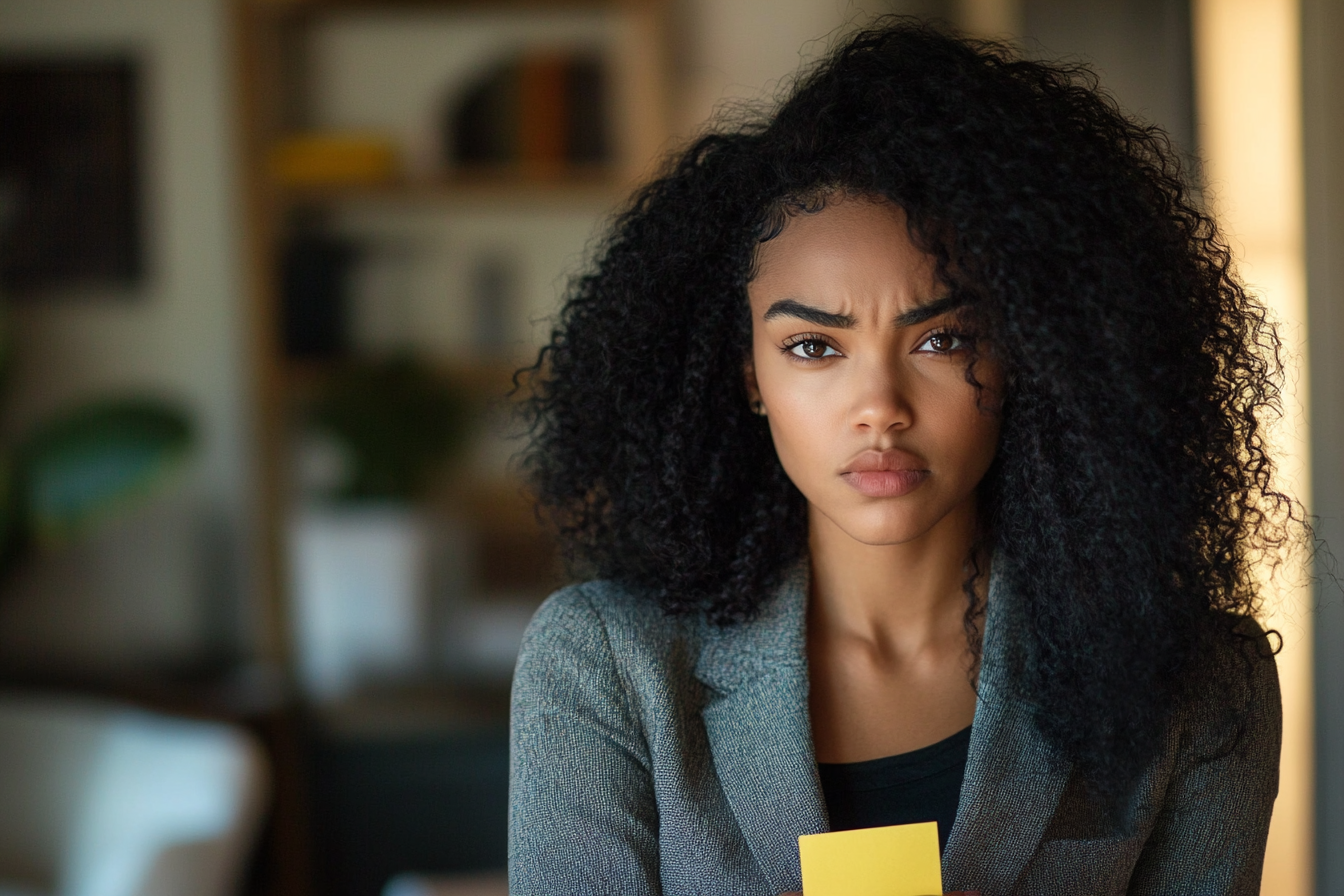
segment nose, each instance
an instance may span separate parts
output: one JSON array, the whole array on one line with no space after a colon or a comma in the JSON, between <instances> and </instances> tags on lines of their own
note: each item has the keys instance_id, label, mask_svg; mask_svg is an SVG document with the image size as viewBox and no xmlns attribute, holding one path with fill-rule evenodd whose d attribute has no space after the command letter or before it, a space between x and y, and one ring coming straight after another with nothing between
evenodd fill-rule
<instances>
[{"instance_id":1,"label":"nose","mask_svg":"<svg viewBox=\"0 0 1344 896\"><path fill-rule=\"evenodd\" d=\"M871 368L864 370L855 370L854 396L855 400L852 406L851 417L854 426L861 430L878 434L908 429L915 421L914 406L908 384L903 378L900 371L891 367Z\"/></svg>"}]
</instances>

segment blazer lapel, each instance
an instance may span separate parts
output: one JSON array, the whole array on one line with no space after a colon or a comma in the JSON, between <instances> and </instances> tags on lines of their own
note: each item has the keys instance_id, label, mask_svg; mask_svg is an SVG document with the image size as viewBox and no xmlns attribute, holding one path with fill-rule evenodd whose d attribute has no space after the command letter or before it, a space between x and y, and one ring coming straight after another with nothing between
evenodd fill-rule
<instances>
[{"instance_id":1,"label":"blazer lapel","mask_svg":"<svg viewBox=\"0 0 1344 896\"><path fill-rule=\"evenodd\" d=\"M741 626L708 629L695 674L711 691L702 713L716 773L737 822L765 878L776 893L802 889L796 837L829 829L817 771L808 711L808 677L805 647L805 622L808 569L804 564L786 580L775 600L754 620ZM1004 679L1003 624L996 624L1004 601L994 599L1002 584L991 576L980 685L958 815L942 858L945 890L979 890L987 896L1008 896L1037 847L1067 783L1072 766L1054 753L1037 732L1029 706L1009 694Z\"/></svg>"},{"instance_id":2,"label":"blazer lapel","mask_svg":"<svg viewBox=\"0 0 1344 896\"><path fill-rule=\"evenodd\" d=\"M943 855L942 864L945 890L979 890L987 896L1008 896L1028 861L1034 855L1068 780L1072 765L1057 755L1037 732L1030 707L1009 694L1004 679L1005 644L1002 637L1005 626L996 623L1004 601L994 599L1003 586L998 578L991 576L979 691L959 809Z\"/></svg>"},{"instance_id":3,"label":"blazer lapel","mask_svg":"<svg viewBox=\"0 0 1344 896\"><path fill-rule=\"evenodd\" d=\"M828 830L813 748L808 711L808 686L804 633L808 571L796 569L761 616L743 625L708 630L697 669L697 677L711 689L702 713L715 770L739 827L766 880L776 893L801 889L797 836Z\"/></svg>"}]
</instances>

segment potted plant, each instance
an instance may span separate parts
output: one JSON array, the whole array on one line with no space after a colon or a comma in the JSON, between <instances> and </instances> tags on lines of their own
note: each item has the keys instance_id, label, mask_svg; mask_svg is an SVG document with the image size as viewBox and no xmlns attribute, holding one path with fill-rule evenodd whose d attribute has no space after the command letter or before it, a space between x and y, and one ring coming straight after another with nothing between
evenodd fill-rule
<instances>
[{"instance_id":1,"label":"potted plant","mask_svg":"<svg viewBox=\"0 0 1344 896\"><path fill-rule=\"evenodd\" d=\"M7 571L35 550L57 549L76 540L110 518L129 511L165 487L185 464L194 444L193 425L187 413L172 402L152 395L100 396L71 405L42 420L16 438L0 440L0 571ZM0 313L0 394L7 388L10 357L4 315Z\"/></svg>"},{"instance_id":2,"label":"potted plant","mask_svg":"<svg viewBox=\"0 0 1344 896\"><path fill-rule=\"evenodd\" d=\"M342 368L324 387L307 415L308 431L300 467L305 495L294 518L291 533L291 571L300 680L309 696L321 702L337 700L370 681L398 681L422 675L428 658L431 575L441 546L435 526L418 507L434 476L466 442L471 414L468 399L443 377L409 357L351 363Z\"/></svg>"}]
</instances>

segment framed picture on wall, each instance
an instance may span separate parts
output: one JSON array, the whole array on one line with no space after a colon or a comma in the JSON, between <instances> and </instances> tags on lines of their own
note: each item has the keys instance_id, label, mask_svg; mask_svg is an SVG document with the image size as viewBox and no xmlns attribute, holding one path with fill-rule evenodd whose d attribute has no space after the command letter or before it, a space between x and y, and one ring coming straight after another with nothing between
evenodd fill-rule
<instances>
[{"instance_id":1,"label":"framed picture on wall","mask_svg":"<svg viewBox=\"0 0 1344 896\"><path fill-rule=\"evenodd\" d=\"M135 283L143 272L137 121L137 66L132 58L0 57L0 292L20 298L67 288L121 286Z\"/></svg>"}]
</instances>

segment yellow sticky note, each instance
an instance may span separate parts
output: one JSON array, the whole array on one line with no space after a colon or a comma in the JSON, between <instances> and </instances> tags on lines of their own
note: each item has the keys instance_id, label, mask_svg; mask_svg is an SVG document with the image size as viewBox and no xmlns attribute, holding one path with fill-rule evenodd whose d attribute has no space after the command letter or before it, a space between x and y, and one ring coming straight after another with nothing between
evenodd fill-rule
<instances>
[{"instance_id":1,"label":"yellow sticky note","mask_svg":"<svg viewBox=\"0 0 1344 896\"><path fill-rule=\"evenodd\" d=\"M935 822L918 823L799 836L799 846L804 896L939 896L943 894L937 826Z\"/></svg>"}]
</instances>

